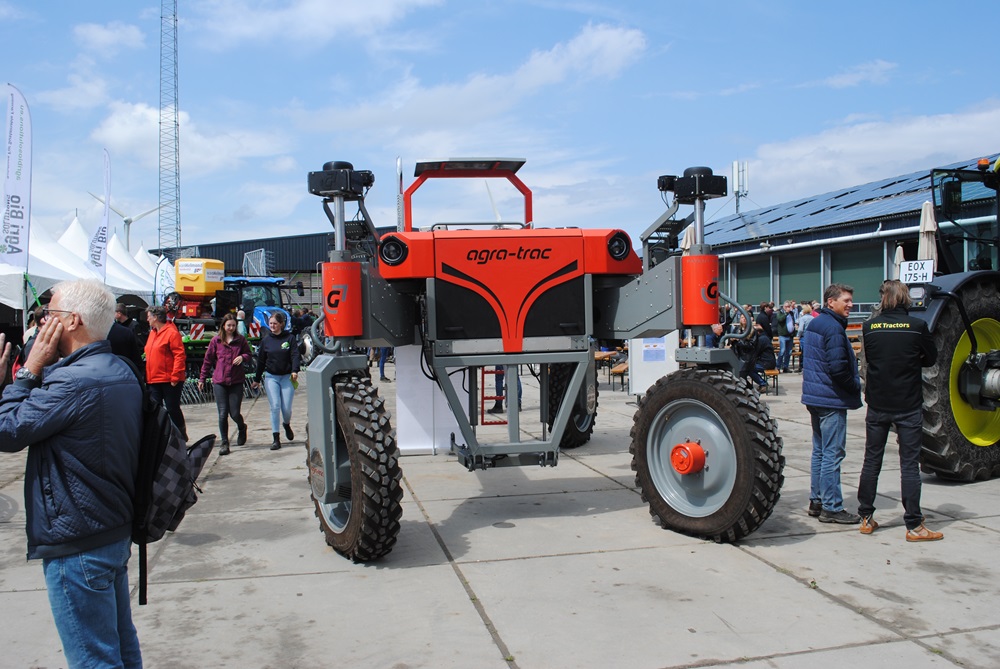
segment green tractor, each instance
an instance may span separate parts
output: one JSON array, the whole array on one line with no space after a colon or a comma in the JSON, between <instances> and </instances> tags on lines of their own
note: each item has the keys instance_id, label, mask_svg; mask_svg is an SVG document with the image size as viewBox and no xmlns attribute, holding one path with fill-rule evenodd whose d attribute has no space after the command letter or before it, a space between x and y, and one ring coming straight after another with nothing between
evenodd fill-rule
<instances>
[{"instance_id":1,"label":"green tractor","mask_svg":"<svg viewBox=\"0 0 1000 669\"><path fill-rule=\"evenodd\" d=\"M938 362L923 371L924 416L922 470L945 478L964 481L982 480L1000 475L1000 287L1000 215L1000 160L980 160L976 169L934 169L930 175L937 224L936 243L937 267L931 280L918 283L901 273L901 279L911 284L910 291L913 302L912 315L927 321L938 349Z\"/></svg>"}]
</instances>

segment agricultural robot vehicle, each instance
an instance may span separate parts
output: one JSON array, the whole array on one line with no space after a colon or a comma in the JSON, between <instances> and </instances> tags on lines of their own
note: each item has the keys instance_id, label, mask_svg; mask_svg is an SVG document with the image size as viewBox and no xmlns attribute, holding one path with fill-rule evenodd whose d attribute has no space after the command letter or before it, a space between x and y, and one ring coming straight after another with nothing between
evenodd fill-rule
<instances>
[{"instance_id":1,"label":"agricultural robot vehicle","mask_svg":"<svg viewBox=\"0 0 1000 669\"><path fill-rule=\"evenodd\" d=\"M690 168L681 176L661 176L657 184L665 199L674 194L670 208L643 234L641 259L626 232L616 229L544 229L532 225L532 192L516 175L524 160L486 158L418 162L412 184L401 195L401 220L396 231L378 235L363 202L375 176L344 162L330 162L308 176L308 190L319 197L335 232L336 247L323 267L324 308L312 331L320 352L307 369L309 419L307 461L311 493L326 541L340 554L359 563L389 554L400 530L401 472L396 438L382 399L372 385L364 355L350 354L351 347L419 345L424 375L440 388L459 428L451 438L451 452L470 472L502 466L557 466L561 449L579 447L591 438L599 404L593 340L659 337L687 327L701 343L719 317L718 298L733 303L717 290L718 261L704 242L704 201L727 194L727 181L707 168ZM782 440L762 398L733 374L738 361L730 349L709 349L699 345L675 351L681 370L660 379L641 395L631 434L630 452L638 486L652 516L666 529L723 542L736 542L754 531L772 514L783 480ZM438 224L417 229L412 209L412 195L427 182L452 178L506 178L524 197L524 223ZM478 391L480 370L503 366L516 376L519 364L537 368L541 397L536 438L522 438L521 414L515 401L508 401L506 438L487 443ZM698 239L689 256L666 250L692 219ZM685 221L672 218L682 204L695 208ZM347 220L346 203L357 203L359 215Z\"/></svg>"},{"instance_id":2,"label":"agricultural robot vehicle","mask_svg":"<svg viewBox=\"0 0 1000 669\"><path fill-rule=\"evenodd\" d=\"M977 169L936 169L930 174L937 221L937 271L931 283L911 285L912 315L927 321L938 349L938 362L923 372L924 415L922 469L945 478L969 481L986 479L1000 474L1000 282L998 250L1000 246L1000 195L1000 158L993 162L980 160Z\"/></svg>"}]
</instances>

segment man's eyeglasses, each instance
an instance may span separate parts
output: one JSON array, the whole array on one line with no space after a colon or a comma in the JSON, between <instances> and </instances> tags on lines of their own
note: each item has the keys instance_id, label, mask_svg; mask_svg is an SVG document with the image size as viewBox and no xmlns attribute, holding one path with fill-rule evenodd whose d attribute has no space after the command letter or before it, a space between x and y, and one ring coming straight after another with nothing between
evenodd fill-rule
<instances>
[{"instance_id":1,"label":"man's eyeglasses","mask_svg":"<svg viewBox=\"0 0 1000 669\"><path fill-rule=\"evenodd\" d=\"M42 317L48 318L51 314L56 313L75 313L69 310L63 310L51 309L45 306L42 311Z\"/></svg>"}]
</instances>

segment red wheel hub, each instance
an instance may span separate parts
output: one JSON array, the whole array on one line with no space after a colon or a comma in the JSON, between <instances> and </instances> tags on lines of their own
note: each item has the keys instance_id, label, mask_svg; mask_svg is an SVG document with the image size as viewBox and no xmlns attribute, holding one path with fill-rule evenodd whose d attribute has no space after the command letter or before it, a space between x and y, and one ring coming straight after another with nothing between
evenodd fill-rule
<instances>
[{"instance_id":1,"label":"red wheel hub","mask_svg":"<svg viewBox=\"0 0 1000 669\"><path fill-rule=\"evenodd\" d=\"M684 475L694 474L703 470L705 463L705 452L699 443L692 442L684 442L675 446L671 451L670 458L671 465L679 474Z\"/></svg>"}]
</instances>

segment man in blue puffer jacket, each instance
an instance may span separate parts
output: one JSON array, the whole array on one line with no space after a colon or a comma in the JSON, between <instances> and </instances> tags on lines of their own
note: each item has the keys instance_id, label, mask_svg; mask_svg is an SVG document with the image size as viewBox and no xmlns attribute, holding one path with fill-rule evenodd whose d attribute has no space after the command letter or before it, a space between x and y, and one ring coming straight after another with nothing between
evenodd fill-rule
<instances>
[{"instance_id":1,"label":"man in blue puffer jacket","mask_svg":"<svg viewBox=\"0 0 1000 669\"><path fill-rule=\"evenodd\" d=\"M853 304L853 288L842 284L831 284L824 293L825 306L811 322L804 336L802 403L806 405L811 417L812 431L811 489L808 514L826 523L858 524L861 517L844 509L840 476L842 462L845 456L847 410L861 408L861 387L856 356L846 334L847 319Z\"/></svg>"},{"instance_id":2,"label":"man in blue puffer jacket","mask_svg":"<svg viewBox=\"0 0 1000 669\"><path fill-rule=\"evenodd\" d=\"M69 666L141 667L140 649L131 613L127 565L130 556L134 490L142 422L142 390L130 366L113 354L106 336L114 318L115 298L99 280L78 280L57 284L43 324L26 362L0 397L0 450L13 453L28 448L24 485L29 559L41 559L51 607Z\"/></svg>"}]
</instances>

